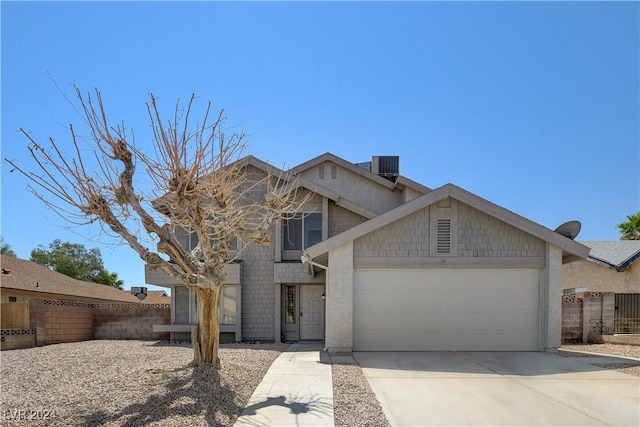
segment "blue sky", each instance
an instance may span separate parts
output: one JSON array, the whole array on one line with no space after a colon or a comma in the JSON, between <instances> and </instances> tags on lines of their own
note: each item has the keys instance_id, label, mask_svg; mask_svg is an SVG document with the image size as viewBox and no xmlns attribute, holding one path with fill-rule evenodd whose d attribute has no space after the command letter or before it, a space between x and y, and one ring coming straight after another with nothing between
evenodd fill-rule
<instances>
[{"instance_id":1,"label":"blue sky","mask_svg":"<svg viewBox=\"0 0 640 427\"><path fill-rule=\"evenodd\" d=\"M249 153L278 166L290 167L328 151L353 162L368 161L372 155L400 155L401 174L433 188L451 182L551 229L574 218L583 222L579 240L611 240L619 238L615 225L640 209L639 2L499 2L317 3L121 2L115 3L53 2L1 2L2 156L29 165L25 139L17 131L21 126L41 140L53 135L59 143L68 139L65 125L82 122L45 74L49 73L69 95L73 83L85 91L101 89L111 118L135 129L137 144L148 142L145 102L151 90L168 109L194 92L225 111L229 123L251 135ZM26 190L27 181L2 162L1 234L21 258L28 259L33 248L57 238L101 248L106 269L117 272L127 288L144 283L143 264L131 249L96 242L97 227L66 230L61 220Z\"/></svg>"}]
</instances>

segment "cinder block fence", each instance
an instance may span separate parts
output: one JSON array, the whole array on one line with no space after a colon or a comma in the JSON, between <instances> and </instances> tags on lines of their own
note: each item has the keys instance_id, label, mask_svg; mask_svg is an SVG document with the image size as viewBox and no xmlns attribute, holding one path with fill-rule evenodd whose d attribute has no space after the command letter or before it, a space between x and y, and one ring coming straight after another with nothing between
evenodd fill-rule
<instances>
[{"instance_id":1,"label":"cinder block fence","mask_svg":"<svg viewBox=\"0 0 640 427\"><path fill-rule=\"evenodd\" d=\"M71 301L30 298L28 308L29 326L18 328L6 328L3 324L1 332L1 349L3 350L59 343L74 342L96 339L168 339L168 333L153 332L153 324L169 324L171 319L170 304L102 303L90 303Z\"/></svg>"}]
</instances>

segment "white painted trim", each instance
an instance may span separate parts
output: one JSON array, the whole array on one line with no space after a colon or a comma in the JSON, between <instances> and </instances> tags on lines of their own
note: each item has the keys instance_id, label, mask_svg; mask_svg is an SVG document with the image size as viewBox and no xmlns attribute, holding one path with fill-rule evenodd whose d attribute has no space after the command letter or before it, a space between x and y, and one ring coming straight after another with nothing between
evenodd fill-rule
<instances>
[{"instance_id":1,"label":"white painted trim","mask_svg":"<svg viewBox=\"0 0 640 427\"><path fill-rule=\"evenodd\" d=\"M275 305L275 335L274 333L275 342L281 342L282 331L281 327L283 314L282 311L282 283L274 283Z\"/></svg>"}]
</instances>

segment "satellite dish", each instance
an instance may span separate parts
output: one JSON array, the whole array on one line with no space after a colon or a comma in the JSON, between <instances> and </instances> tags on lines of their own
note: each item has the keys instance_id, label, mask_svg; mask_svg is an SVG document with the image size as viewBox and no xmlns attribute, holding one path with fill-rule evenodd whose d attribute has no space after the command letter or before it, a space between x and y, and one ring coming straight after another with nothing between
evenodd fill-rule
<instances>
[{"instance_id":1,"label":"satellite dish","mask_svg":"<svg viewBox=\"0 0 640 427\"><path fill-rule=\"evenodd\" d=\"M554 231L559 234L572 240L578 235L581 229L581 222L574 220L573 221L569 221L558 226Z\"/></svg>"},{"instance_id":2,"label":"satellite dish","mask_svg":"<svg viewBox=\"0 0 640 427\"><path fill-rule=\"evenodd\" d=\"M147 294L147 288L145 287L132 287L131 289L131 293L137 297L140 301L140 302L146 298Z\"/></svg>"}]
</instances>

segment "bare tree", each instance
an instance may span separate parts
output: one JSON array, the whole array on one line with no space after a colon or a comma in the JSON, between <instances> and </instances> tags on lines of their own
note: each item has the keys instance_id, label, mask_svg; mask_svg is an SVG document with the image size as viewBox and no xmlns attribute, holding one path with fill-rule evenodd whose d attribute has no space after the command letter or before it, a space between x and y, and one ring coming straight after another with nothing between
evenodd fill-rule
<instances>
[{"instance_id":1,"label":"bare tree","mask_svg":"<svg viewBox=\"0 0 640 427\"><path fill-rule=\"evenodd\" d=\"M177 102L171 120L163 121L156 98L151 94L147 107L152 133L152 143L146 147L136 147L132 132L122 124L109 124L100 91L85 96L75 87L81 116L88 126L88 135L82 138L70 124L70 142L65 146L50 138L47 146L37 142L27 131L20 129L29 141L28 149L35 163L32 172L8 159L4 159L30 180L29 190L70 224L84 224L97 221L119 236L153 269L160 269L179 282L194 290L197 296L197 331L192 335L195 363L210 363L219 368L219 310L222 287L226 277L225 266L233 260L229 252L233 239L238 238L244 243L269 244L269 231L272 224L295 214L309 198L297 193L296 181L277 169L261 178L256 178L243 169L239 160L245 149L245 134L236 132L227 138L223 128L224 119L222 111L211 120L211 102L207 104L201 123L196 125L191 119L195 96L191 97L184 108ZM197 235L199 244L192 250L182 246L176 237L176 226ZM155 250L145 246L150 242L155 243Z\"/></svg>"}]
</instances>

